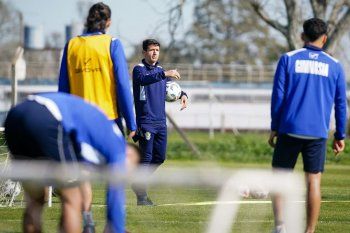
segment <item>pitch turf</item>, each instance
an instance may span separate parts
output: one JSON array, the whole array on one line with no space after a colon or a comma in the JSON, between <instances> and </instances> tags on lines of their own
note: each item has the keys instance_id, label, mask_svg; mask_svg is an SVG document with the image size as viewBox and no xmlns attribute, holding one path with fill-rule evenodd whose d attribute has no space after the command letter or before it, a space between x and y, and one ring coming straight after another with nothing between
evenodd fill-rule
<instances>
[{"instance_id":1,"label":"pitch turf","mask_svg":"<svg viewBox=\"0 0 350 233\"><path fill-rule=\"evenodd\" d=\"M272 151L266 144L267 135L250 133L237 136L230 134L216 134L214 139L209 140L207 133L194 132L187 135L195 143L202 152L200 157L193 156L179 137L175 134L169 134L168 160L164 166L199 166L208 164L200 161L206 161L234 169L243 168L269 168ZM131 190L127 188L127 228L134 233L188 233L205 232L213 205L176 205L149 207L137 207ZM324 201L332 201L323 204L317 232L350 232L350 147L348 145L344 154L340 157L335 159L329 150L326 167L326 171L323 177L322 191ZM151 187L150 194L153 201L158 204L194 203L215 201L217 196L217 190L203 187L180 188L168 187ZM251 204L242 206L232 232L270 232L273 218L270 204ZM21 218L23 209L17 202L15 208L0 208L0 232L21 232ZM97 225L97 232L102 232L105 221L104 192L104 185L94 185L94 194L93 212ZM59 200L54 199L53 208L45 208L44 219L44 232L56 232L59 216ZM2 145L0 136L0 152L6 149ZM350 145L350 141L348 139L346 144ZM298 164L298 171L302 166Z\"/></svg>"}]
</instances>

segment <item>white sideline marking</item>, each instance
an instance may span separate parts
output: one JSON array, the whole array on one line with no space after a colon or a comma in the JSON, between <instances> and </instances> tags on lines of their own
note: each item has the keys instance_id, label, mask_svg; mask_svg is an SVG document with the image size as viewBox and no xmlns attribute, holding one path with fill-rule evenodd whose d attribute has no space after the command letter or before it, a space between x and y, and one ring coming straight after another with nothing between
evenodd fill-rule
<instances>
[{"instance_id":1,"label":"white sideline marking","mask_svg":"<svg viewBox=\"0 0 350 233\"><path fill-rule=\"evenodd\" d=\"M184 203L180 203L164 204L156 205L161 207L164 206L198 206L217 205L231 205L238 204L242 205L247 204L270 204L273 202L266 200L245 200L241 201L234 201L222 202L216 201L202 202ZM320 201L323 203L350 203L350 200L346 200L344 201L338 200L340 201L335 200L333 201L329 200L327 201ZM297 201L297 203L305 203L305 201Z\"/></svg>"},{"instance_id":2,"label":"white sideline marking","mask_svg":"<svg viewBox=\"0 0 350 233\"><path fill-rule=\"evenodd\" d=\"M162 204L156 206L200 206L215 205L219 205L223 204L227 205L234 204L269 204L272 202L270 201L264 200L254 201L244 200L242 201L231 201L225 202L215 201L201 202L183 203Z\"/></svg>"},{"instance_id":3,"label":"white sideline marking","mask_svg":"<svg viewBox=\"0 0 350 233\"><path fill-rule=\"evenodd\" d=\"M254 204L269 204L273 203L269 200L244 200L240 201L228 201L224 202L216 201L196 202L180 203L175 203L163 204L155 205L154 207L178 206L199 206L220 205L228 205L241 204L245 205ZM350 200L323 200L325 201L321 201L321 203L350 203ZM93 204L93 207L98 207L102 208L107 206L104 204ZM24 206L13 206L15 207L11 207L11 209L22 208L24 208ZM305 201L297 201L297 203L305 203ZM5 208L8 206L0 206L0 210L1 208Z\"/></svg>"},{"instance_id":4,"label":"white sideline marking","mask_svg":"<svg viewBox=\"0 0 350 233\"><path fill-rule=\"evenodd\" d=\"M271 204L271 201L263 200L244 200L242 201L235 201L223 202L215 201L199 202L179 203L162 204L154 206L155 207L178 206L206 206L224 204L224 205L245 204L247 205L252 204ZM326 200L320 202L324 203L350 203L350 200ZM107 206L104 204L93 204L92 206L96 208L103 208ZM8 207L11 209L23 209L26 207L22 206L16 206L12 207ZM0 209L5 208L7 208L7 206L0 206ZM305 201L299 201L296 203L305 203Z\"/></svg>"},{"instance_id":5,"label":"white sideline marking","mask_svg":"<svg viewBox=\"0 0 350 233\"><path fill-rule=\"evenodd\" d=\"M201 206L220 205L234 205L241 204L245 205L254 204L271 204L272 202L268 200L243 200L241 201L234 201L222 202L216 201L198 202L180 203L176 203L162 204L156 205L153 207L157 207L176 206ZM350 200L326 200L320 202L324 203L350 203ZM106 207L106 205L104 204L94 204L91 206L101 208ZM305 203L305 201L297 201L297 203Z\"/></svg>"},{"instance_id":6,"label":"white sideline marking","mask_svg":"<svg viewBox=\"0 0 350 233\"><path fill-rule=\"evenodd\" d=\"M174 224L178 224L176 223L183 224L205 224L208 222L204 221L162 221L153 220L155 221L149 220L139 220L136 222L141 223L157 223ZM238 220L240 221L236 221L236 223L269 223L274 221L272 220ZM2 222L22 222L23 222L22 218L18 219L7 219ZM47 222L57 222L60 220L58 219L48 219L44 221ZM94 219L94 222L97 223L105 223L105 221L103 220L98 220ZM0 219L0 221L1 223L2 221Z\"/></svg>"}]
</instances>

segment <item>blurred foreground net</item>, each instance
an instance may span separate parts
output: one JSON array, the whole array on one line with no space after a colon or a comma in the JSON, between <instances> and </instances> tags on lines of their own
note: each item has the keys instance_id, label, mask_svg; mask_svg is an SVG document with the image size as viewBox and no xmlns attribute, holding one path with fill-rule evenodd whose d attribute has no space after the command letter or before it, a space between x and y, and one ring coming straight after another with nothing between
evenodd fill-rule
<instances>
[{"instance_id":1,"label":"blurred foreground net","mask_svg":"<svg viewBox=\"0 0 350 233\"><path fill-rule=\"evenodd\" d=\"M15 203L16 198L20 196L21 190L21 186L19 182L12 181L11 179L1 179L0 182L0 207L9 206L13 206L16 202ZM5 139L3 129L0 129L0 176L1 176L6 173L9 168L10 163L10 159L9 152L8 152Z\"/></svg>"},{"instance_id":2,"label":"blurred foreground net","mask_svg":"<svg viewBox=\"0 0 350 233\"><path fill-rule=\"evenodd\" d=\"M163 167L149 178L148 171L140 170L128 174L115 172L106 167L93 167L80 164L61 164L46 162L13 162L8 165L3 165L1 176L2 180L30 180L47 184L53 185L72 180L89 180L97 184L108 182L114 184L122 183L126 184L135 183L141 185L148 182L154 195L158 195L157 207L133 210L129 205L128 219L134 224L145 222L151 227L161 227L164 232L204 232L209 233L250 232L270 232L273 225L273 219L270 202L267 193L277 193L283 196L285 201L284 210L285 223L287 232L302 232L304 224L304 182L303 177L295 173L283 172L273 172L269 170L239 170L225 169L216 167L204 168ZM251 194L245 199L241 199L247 192ZM151 228L155 232L159 232L155 228ZM144 232L152 232L145 229ZM105 192L102 187L101 192ZM104 208L103 204L99 205Z\"/></svg>"}]
</instances>

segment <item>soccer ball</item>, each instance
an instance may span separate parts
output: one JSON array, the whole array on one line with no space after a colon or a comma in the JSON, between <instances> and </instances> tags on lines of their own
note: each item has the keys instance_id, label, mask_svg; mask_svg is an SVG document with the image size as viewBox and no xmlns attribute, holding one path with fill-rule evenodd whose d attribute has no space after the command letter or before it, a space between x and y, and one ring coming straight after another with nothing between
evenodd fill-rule
<instances>
[{"instance_id":1,"label":"soccer ball","mask_svg":"<svg viewBox=\"0 0 350 233\"><path fill-rule=\"evenodd\" d=\"M166 101L169 102L173 102L179 99L181 95L182 90L178 83L172 81L168 81L166 84Z\"/></svg>"},{"instance_id":2,"label":"soccer ball","mask_svg":"<svg viewBox=\"0 0 350 233\"><path fill-rule=\"evenodd\" d=\"M265 189L263 187L259 187L253 190L251 190L250 194L252 198L257 199L264 199L268 198L269 194L269 192Z\"/></svg>"},{"instance_id":3,"label":"soccer ball","mask_svg":"<svg viewBox=\"0 0 350 233\"><path fill-rule=\"evenodd\" d=\"M19 195L21 190L21 188L20 184L11 180L7 180L2 184L1 189L1 193L3 196L10 197L13 195L15 197Z\"/></svg>"},{"instance_id":4,"label":"soccer ball","mask_svg":"<svg viewBox=\"0 0 350 233\"><path fill-rule=\"evenodd\" d=\"M251 189L247 186L240 186L238 189L238 193L241 198L250 198L248 197L255 199L264 199L268 198L269 194L269 192L261 186L256 187L258 188Z\"/></svg>"},{"instance_id":5,"label":"soccer ball","mask_svg":"<svg viewBox=\"0 0 350 233\"><path fill-rule=\"evenodd\" d=\"M238 193L241 198L248 198L250 195L250 190L248 186L240 186L238 189Z\"/></svg>"}]
</instances>

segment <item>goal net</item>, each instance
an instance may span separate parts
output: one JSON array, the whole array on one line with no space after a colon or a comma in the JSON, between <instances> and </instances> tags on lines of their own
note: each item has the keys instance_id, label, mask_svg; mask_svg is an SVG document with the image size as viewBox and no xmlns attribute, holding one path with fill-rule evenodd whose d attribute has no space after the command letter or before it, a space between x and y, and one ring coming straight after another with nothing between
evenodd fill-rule
<instances>
[{"instance_id":1,"label":"goal net","mask_svg":"<svg viewBox=\"0 0 350 233\"><path fill-rule=\"evenodd\" d=\"M21 186L19 182L16 182L10 179L1 179L0 182L0 207L7 206L11 206L15 204L15 200L19 197L21 190ZM6 145L6 143L4 135L4 129L0 127L0 176L6 172L9 167L10 162L10 158Z\"/></svg>"},{"instance_id":2,"label":"goal net","mask_svg":"<svg viewBox=\"0 0 350 233\"><path fill-rule=\"evenodd\" d=\"M84 166L70 165L59 166L48 163L12 163L1 175L1 179L32 180L39 182L60 182L72 179L85 180L90 180L95 183L94 195L101 197L98 193L104 193L104 182L131 184L142 184L147 183L150 187L150 195L157 200L157 206L150 208L136 208L135 198L128 187L126 191L127 195L128 225L132 232L156 232L195 232L214 233L245 232L271 232L273 225L273 218L269 193L282 195L284 202L284 222L288 233L302 232L304 228L304 202L305 194L303 177L295 173L283 172L273 172L269 170L246 170L215 167L166 167L160 168L149 180L147 172L140 170L126 174L112 174L108 168L91 169ZM97 213L105 209L103 200L93 202L93 208Z\"/></svg>"}]
</instances>

